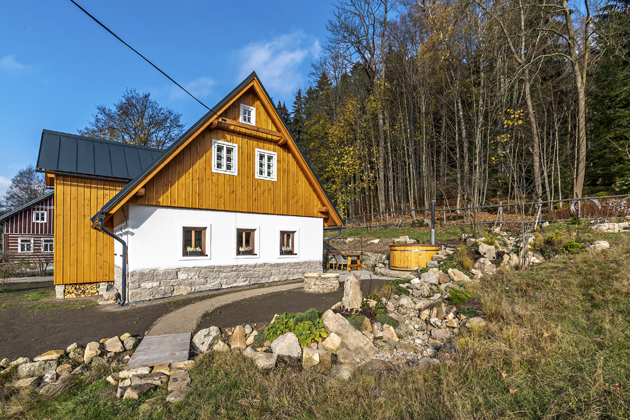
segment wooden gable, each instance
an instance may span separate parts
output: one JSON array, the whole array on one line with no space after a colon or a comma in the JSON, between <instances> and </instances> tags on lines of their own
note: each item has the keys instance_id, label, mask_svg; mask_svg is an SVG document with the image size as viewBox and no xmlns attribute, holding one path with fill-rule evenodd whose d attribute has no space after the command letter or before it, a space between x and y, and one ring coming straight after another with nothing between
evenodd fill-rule
<instances>
[{"instance_id":1,"label":"wooden gable","mask_svg":"<svg viewBox=\"0 0 630 420\"><path fill-rule=\"evenodd\" d=\"M315 217L322 217L326 226L342 224L322 188L277 114L273 105L255 78L219 110L219 117L213 116L167 157L161 164L130 192L127 202L149 205L269 214ZM212 172L212 143L214 139L238 145L238 176ZM263 180L255 178L256 164L256 148L277 153L277 181ZM255 107L255 127L239 122L241 104ZM115 209L125 203L121 200Z\"/></svg>"}]
</instances>

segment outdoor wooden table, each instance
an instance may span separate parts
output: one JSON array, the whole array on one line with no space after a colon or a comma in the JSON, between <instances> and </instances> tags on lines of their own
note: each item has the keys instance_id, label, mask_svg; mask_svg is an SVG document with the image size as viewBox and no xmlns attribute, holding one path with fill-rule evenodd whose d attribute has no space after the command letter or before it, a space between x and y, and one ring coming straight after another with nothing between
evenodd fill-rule
<instances>
[{"instance_id":1,"label":"outdoor wooden table","mask_svg":"<svg viewBox=\"0 0 630 420\"><path fill-rule=\"evenodd\" d=\"M355 268L356 267L360 272L361 268L361 254L353 253L328 253L327 256L327 268L329 268L328 257L328 256L333 255L338 255L342 257L347 258L347 271L351 271L351 268ZM356 264L352 264L352 259L356 257Z\"/></svg>"}]
</instances>

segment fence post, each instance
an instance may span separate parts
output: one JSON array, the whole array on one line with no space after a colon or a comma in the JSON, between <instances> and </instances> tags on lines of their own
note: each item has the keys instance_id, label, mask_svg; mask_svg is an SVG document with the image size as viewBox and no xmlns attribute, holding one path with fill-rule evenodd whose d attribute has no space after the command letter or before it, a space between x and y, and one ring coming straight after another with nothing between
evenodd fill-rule
<instances>
[{"instance_id":1,"label":"fence post","mask_svg":"<svg viewBox=\"0 0 630 420\"><path fill-rule=\"evenodd\" d=\"M435 206L436 200L434 199L432 200L431 201L431 245L435 245Z\"/></svg>"},{"instance_id":2,"label":"fence post","mask_svg":"<svg viewBox=\"0 0 630 420\"><path fill-rule=\"evenodd\" d=\"M446 228L447 221L446 212L446 208L445 203L443 204L444 208L444 228Z\"/></svg>"}]
</instances>

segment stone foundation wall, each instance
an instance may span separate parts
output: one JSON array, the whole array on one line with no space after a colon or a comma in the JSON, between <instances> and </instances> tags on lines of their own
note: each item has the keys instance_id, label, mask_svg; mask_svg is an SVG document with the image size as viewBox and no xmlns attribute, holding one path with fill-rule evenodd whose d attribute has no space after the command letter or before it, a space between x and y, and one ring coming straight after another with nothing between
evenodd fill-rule
<instances>
[{"instance_id":1,"label":"stone foundation wall","mask_svg":"<svg viewBox=\"0 0 630 420\"><path fill-rule=\"evenodd\" d=\"M311 261L309 262L289 262L276 264L266 263L247 265L231 265L159 270L137 271L130 272L127 281L129 302L134 302L178 295L182 295L195 292L220 289L253 284L266 283L303 278L304 273L322 273L322 261Z\"/></svg>"},{"instance_id":2,"label":"stone foundation wall","mask_svg":"<svg viewBox=\"0 0 630 420\"><path fill-rule=\"evenodd\" d=\"M317 273L308 273L304 275L304 291L312 293L328 293L339 290L339 274L325 273L327 274Z\"/></svg>"}]
</instances>

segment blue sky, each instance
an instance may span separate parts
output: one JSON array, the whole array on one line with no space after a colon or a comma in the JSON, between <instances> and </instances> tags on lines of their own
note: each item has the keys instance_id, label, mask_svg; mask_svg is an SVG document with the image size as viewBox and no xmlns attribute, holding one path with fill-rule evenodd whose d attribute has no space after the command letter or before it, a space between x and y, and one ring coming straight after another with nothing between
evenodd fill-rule
<instances>
[{"instance_id":1,"label":"blue sky","mask_svg":"<svg viewBox=\"0 0 630 420\"><path fill-rule=\"evenodd\" d=\"M186 126L192 125L206 110L93 21L68 0L2 0L0 4L0 178L0 195L4 194L11 178L22 168L36 163L41 132L45 129L74 133L89 123L97 105L111 106L120 99L126 87L149 93L162 105L181 113ZM173 1L157 0L111 1L77 0L84 8L190 91L208 106L212 106L254 69L275 101L283 100L289 107L296 89L307 85L311 62L317 59L326 40L326 23L331 16L332 1L197 1L185 0Z\"/></svg>"}]
</instances>

